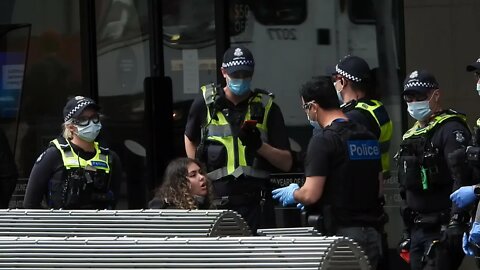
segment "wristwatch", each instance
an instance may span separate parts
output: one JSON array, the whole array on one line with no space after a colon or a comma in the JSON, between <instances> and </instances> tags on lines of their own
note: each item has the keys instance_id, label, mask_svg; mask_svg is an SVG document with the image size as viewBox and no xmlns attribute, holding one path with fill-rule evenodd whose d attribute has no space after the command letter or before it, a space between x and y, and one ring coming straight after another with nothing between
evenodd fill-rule
<instances>
[{"instance_id":1,"label":"wristwatch","mask_svg":"<svg viewBox=\"0 0 480 270\"><path fill-rule=\"evenodd\" d=\"M476 184L478 185L474 185L473 189L474 193L477 198L480 198L480 184Z\"/></svg>"}]
</instances>

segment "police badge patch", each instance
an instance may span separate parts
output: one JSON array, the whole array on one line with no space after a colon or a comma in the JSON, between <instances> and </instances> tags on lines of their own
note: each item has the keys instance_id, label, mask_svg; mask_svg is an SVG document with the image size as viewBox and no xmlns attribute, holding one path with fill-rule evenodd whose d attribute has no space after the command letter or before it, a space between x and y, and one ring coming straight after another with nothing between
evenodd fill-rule
<instances>
[{"instance_id":1,"label":"police badge patch","mask_svg":"<svg viewBox=\"0 0 480 270\"><path fill-rule=\"evenodd\" d=\"M35 163L39 163L43 158L45 154L45 150L42 154L39 154L41 155L37 158Z\"/></svg>"},{"instance_id":2,"label":"police badge patch","mask_svg":"<svg viewBox=\"0 0 480 270\"><path fill-rule=\"evenodd\" d=\"M465 137L462 131L456 131L452 132L455 134L455 140L460 143L466 142L465 141Z\"/></svg>"}]
</instances>

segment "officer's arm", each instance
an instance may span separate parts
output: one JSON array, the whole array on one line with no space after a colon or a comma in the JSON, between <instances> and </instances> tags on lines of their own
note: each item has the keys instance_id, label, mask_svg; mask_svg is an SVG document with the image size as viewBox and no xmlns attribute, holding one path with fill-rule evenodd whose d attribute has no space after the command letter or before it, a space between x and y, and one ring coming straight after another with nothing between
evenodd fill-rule
<instances>
[{"instance_id":1,"label":"officer's arm","mask_svg":"<svg viewBox=\"0 0 480 270\"><path fill-rule=\"evenodd\" d=\"M258 149L257 153L264 158L271 164L275 166L277 168L285 172L289 171L291 168L293 161L292 162L292 157L290 151L286 150L279 149L274 147L269 144L264 142L260 148Z\"/></svg>"},{"instance_id":2,"label":"officer's arm","mask_svg":"<svg viewBox=\"0 0 480 270\"><path fill-rule=\"evenodd\" d=\"M294 192L294 197L295 201L299 202L305 205L310 205L316 203L321 197L323 193L326 177L324 176L310 176L306 177L306 181L302 187Z\"/></svg>"},{"instance_id":3,"label":"officer's arm","mask_svg":"<svg viewBox=\"0 0 480 270\"><path fill-rule=\"evenodd\" d=\"M41 208L43 206L41 204L44 197L48 190L49 181L53 175L55 171L55 166L61 163L61 157L59 152L55 147L50 147L38 157L33 167L27 184L26 191L23 204L24 208L31 209Z\"/></svg>"},{"instance_id":4,"label":"officer's arm","mask_svg":"<svg viewBox=\"0 0 480 270\"><path fill-rule=\"evenodd\" d=\"M202 95L201 94L196 97L191 106L189 112L186 125L185 126L184 140L186 155L190 158L195 158L198 144L201 138L202 125L207 113L207 109Z\"/></svg>"},{"instance_id":5,"label":"officer's arm","mask_svg":"<svg viewBox=\"0 0 480 270\"><path fill-rule=\"evenodd\" d=\"M184 135L185 150L186 152L187 157L191 158L195 158L197 145L192 141L189 139L187 135Z\"/></svg>"}]
</instances>

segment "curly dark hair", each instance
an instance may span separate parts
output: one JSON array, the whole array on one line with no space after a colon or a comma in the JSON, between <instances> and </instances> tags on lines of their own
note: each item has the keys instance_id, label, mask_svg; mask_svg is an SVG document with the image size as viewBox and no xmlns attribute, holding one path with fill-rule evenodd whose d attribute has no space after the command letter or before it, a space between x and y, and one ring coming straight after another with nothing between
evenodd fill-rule
<instances>
[{"instance_id":1,"label":"curly dark hair","mask_svg":"<svg viewBox=\"0 0 480 270\"><path fill-rule=\"evenodd\" d=\"M183 157L181 158L177 158L171 161L167 167L164 174L162 185L156 190L154 198L162 200L169 208L188 209L199 209L199 205L190 190L189 181L187 177L188 173L188 166L192 163L197 164L204 173L205 171L205 167L199 160ZM202 206L202 208L211 209L213 197L212 185L209 179L207 177L206 182L208 193Z\"/></svg>"}]
</instances>

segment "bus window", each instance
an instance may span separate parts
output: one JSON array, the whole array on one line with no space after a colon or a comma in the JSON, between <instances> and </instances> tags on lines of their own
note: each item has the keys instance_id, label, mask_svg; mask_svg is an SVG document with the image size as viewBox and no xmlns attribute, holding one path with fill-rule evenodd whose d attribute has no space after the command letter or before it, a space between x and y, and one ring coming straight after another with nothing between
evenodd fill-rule
<instances>
[{"instance_id":1,"label":"bus window","mask_svg":"<svg viewBox=\"0 0 480 270\"><path fill-rule=\"evenodd\" d=\"M177 0L173 1L169 0L162 1L163 35L164 44L174 48L198 48L208 46L214 44L215 40L214 0Z\"/></svg>"},{"instance_id":2,"label":"bus window","mask_svg":"<svg viewBox=\"0 0 480 270\"><path fill-rule=\"evenodd\" d=\"M348 7L348 11L349 17L352 23L359 24L375 24L375 12L374 8L373 0L349 0L347 5Z\"/></svg>"},{"instance_id":3,"label":"bus window","mask_svg":"<svg viewBox=\"0 0 480 270\"><path fill-rule=\"evenodd\" d=\"M258 22L264 25L297 25L302 23L306 20L307 14L307 9L306 0L258 0L256 1L252 1L252 10Z\"/></svg>"}]
</instances>

